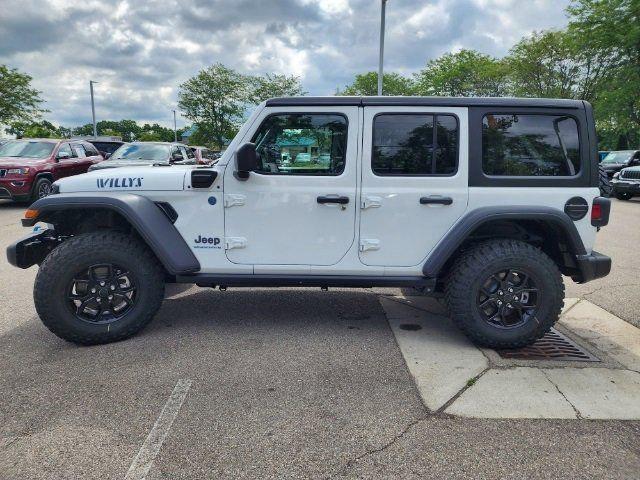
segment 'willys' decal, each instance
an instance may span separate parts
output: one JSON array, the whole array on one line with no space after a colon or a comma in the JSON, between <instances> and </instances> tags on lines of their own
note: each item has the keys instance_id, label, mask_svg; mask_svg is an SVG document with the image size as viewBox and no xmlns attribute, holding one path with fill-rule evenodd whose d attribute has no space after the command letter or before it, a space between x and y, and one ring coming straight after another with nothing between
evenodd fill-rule
<instances>
[{"instance_id":1,"label":"'willys' decal","mask_svg":"<svg viewBox=\"0 0 640 480\"><path fill-rule=\"evenodd\" d=\"M142 187L142 183L143 177L121 177L116 178L97 178L97 188L135 188Z\"/></svg>"}]
</instances>

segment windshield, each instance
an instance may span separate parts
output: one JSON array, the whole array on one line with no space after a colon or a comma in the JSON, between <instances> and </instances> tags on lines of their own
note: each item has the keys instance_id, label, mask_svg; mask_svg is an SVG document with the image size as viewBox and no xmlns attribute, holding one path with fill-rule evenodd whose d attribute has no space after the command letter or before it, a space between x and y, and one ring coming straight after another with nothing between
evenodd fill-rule
<instances>
[{"instance_id":1,"label":"windshield","mask_svg":"<svg viewBox=\"0 0 640 480\"><path fill-rule=\"evenodd\" d=\"M166 145L150 144L125 144L115 151L109 160L142 160L158 162L169 162L169 158L170 146Z\"/></svg>"},{"instance_id":2,"label":"windshield","mask_svg":"<svg viewBox=\"0 0 640 480\"><path fill-rule=\"evenodd\" d=\"M51 155L51 154L56 143L51 142L31 141L17 140L19 141L10 141L1 146L0 147L0 157L11 157L34 158L45 158Z\"/></svg>"},{"instance_id":3,"label":"windshield","mask_svg":"<svg viewBox=\"0 0 640 480\"><path fill-rule=\"evenodd\" d=\"M631 158L635 151L618 151L616 152L610 152L602 161L602 163L620 164L624 164L628 162Z\"/></svg>"}]
</instances>

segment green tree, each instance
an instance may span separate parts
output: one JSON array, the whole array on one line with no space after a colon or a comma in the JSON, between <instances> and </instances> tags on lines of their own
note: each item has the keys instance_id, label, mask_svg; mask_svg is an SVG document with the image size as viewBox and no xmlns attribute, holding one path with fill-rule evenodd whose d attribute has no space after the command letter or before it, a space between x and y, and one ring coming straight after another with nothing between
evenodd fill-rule
<instances>
[{"instance_id":1,"label":"green tree","mask_svg":"<svg viewBox=\"0 0 640 480\"><path fill-rule=\"evenodd\" d=\"M509 55L505 60L508 65L511 79L512 92L515 96L553 98L569 98L591 100L595 98L597 86L607 69L607 61L600 53L592 51L587 54L580 48L574 36L564 31L535 32L531 37L525 37L512 47Z\"/></svg>"},{"instance_id":2,"label":"green tree","mask_svg":"<svg viewBox=\"0 0 640 480\"><path fill-rule=\"evenodd\" d=\"M181 85L178 96L178 104L185 117L193 121L197 125L199 132L210 134L218 147L222 147L225 138L232 138L237 131L243 118L247 101L251 92L249 78L219 63L217 63L205 69Z\"/></svg>"},{"instance_id":3,"label":"green tree","mask_svg":"<svg viewBox=\"0 0 640 480\"><path fill-rule=\"evenodd\" d=\"M267 74L263 76L247 77L249 89L247 100L250 103L257 104L272 97L300 96L306 94L300 82L299 77L293 76L288 76L280 74Z\"/></svg>"},{"instance_id":4,"label":"green tree","mask_svg":"<svg viewBox=\"0 0 640 480\"><path fill-rule=\"evenodd\" d=\"M476 51L463 49L456 53L447 53L436 59L428 62L425 68L416 75L416 92L420 95L455 96L459 97L480 96L505 96L508 91L508 72L507 67L502 61Z\"/></svg>"},{"instance_id":5,"label":"green tree","mask_svg":"<svg viewBox=\"0 0 640 480\"><path fill-rule=\"evenodd\" d=\"M46 120L42 120L37 122L13 122L6 130L6 132L19 138L55 138L61 136L59 128L54 125L50 122Z\"/></svg>"},{"instance_id":6,"label":"green tree","mask_svg":"<svg viewBox=\"0 0 640 480\"><path fill-rule=\"evenodd\" d=\"M357 74L353 82L342 90L336 92L337 95L372 96L377 95L378 72L371 71L363 74ZM413 79L405 77L395 72L383 73L383 94L388 95L409 96L415 94L415 85Z\"/></svg>"},{"instance_id":7,"label":"green tree","mask_svg":"<svg viewBox=\"0 0 640 480\"><path fill-rule=\"evenodd\" d=\"M40 97L41 92L31 87L31 83L32 77L17 70L10 68L5 65L0 65L0 124L7 125L17 122L32 122L39 118L42 113L46 111L41 108L43 101Z\"/></svg>"},{"instance_id":8,"label":"green tree","mask_svg":"<svg viewBox=\"0 0 640 480\"><path fill-rule=\"evenodd\" d=\"M637 147L640 130L640 46L640 2L636 0L575 0L567 10L570 16L568 31L575 40L579 49L586 52L595 52L609 61L605 72L606 80L599 83L594 102L594 109L596 113L598 129L608 131L611 138L618 138L617 145L624 147ZM611 135L612 130L618 134Z\"/></svg>"}]
</instances>

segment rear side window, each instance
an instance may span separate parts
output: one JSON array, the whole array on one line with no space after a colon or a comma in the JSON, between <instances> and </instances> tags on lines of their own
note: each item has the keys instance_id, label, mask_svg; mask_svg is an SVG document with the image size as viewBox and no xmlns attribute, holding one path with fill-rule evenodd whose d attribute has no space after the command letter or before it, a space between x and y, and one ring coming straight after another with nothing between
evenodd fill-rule
<instances>
[{"instance_id":1,"label":"rear side window","mask_svg":"<svg viewBox=\"0 0 640 480\"><path fill-rule=\"evenodd\" d=\"M372 168L375 175L453 175L457 169L458 147L458 124L457 119L454 115L414 114L381 114L374 117L373 128L373 145Z\"/></svg>"},{"instance_id":2,"label":"rear side window","mask_svg":"<svg viewBox=\"0 0 640 480\"><path fill-rule=\"evenodd\" d=\"M83 145L79 144L73 144L73 148L78 158L84 158L87 156Z\"/></svg>"},{"instance_id":3,"label":"rear side window","mask_svg":"<svg viewBox=\"0 0 640 480\"><path fill-rule=\"evenodd\" d=\"M575 176L581 171L578 126L575 118L559 115L547 115L533 114L529 115L511 114L488 114L483 117L482 136L482 160L483 172L488 175L501 176Z\"/></svg>"}]
</instances>

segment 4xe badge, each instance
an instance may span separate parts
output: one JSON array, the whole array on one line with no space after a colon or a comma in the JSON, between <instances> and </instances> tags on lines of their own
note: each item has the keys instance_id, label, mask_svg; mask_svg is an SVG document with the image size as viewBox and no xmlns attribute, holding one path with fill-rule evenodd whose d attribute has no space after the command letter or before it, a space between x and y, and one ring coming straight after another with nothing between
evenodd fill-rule
<instances>
[{"instance_id":1,"label":"4xe badge","mask_svg":"<svg viewBox=\"0 0 640 480\"><path fill-rule=\"evenodd\" d=\"M137 188L142 187L142 183L143 177L127 177L117 178L99 178L96 180L98 189L105 188Z\"/></svg>"},{"instance_id":2,"label":"4xe badge","mask_svg":"<svg viewBox=\"0 0 640 480\"><path fill-rule=\"evenodd\" d=\"M198 248L219 249L221 248L221 239L218 237L211 237L199 235L194 241L194 248Z\"/></svg>"}]
</instances>

